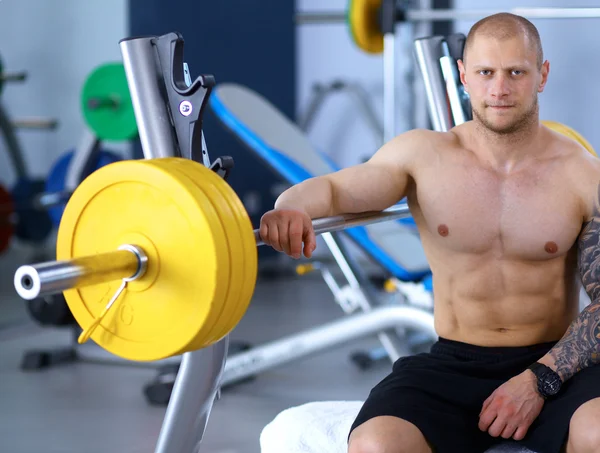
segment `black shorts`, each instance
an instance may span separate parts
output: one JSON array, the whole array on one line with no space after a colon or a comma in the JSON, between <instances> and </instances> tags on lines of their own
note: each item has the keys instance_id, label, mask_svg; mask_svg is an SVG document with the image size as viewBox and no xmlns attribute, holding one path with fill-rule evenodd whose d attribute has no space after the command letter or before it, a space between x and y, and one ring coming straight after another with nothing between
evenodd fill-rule
<instances>
[{"instance_id":1,"label":"black shorts","mask_svg":"<svg viewBox=\"0 0 600 453\"><path fill-rule=\"evenodd\" d=\"M395 416L410 422L419 428L435 453L482 453L495 444L507 441L501 437L495 438L478 429L479 417L483 403L500 385L522 372L530 365L545 355L556 343L547 343L524 347L480 347L441 338L432 347L430 352L401 358L394 364L392 372L373 388L352 426L350 432L369 419L379 416ZM584 403L600 396L600 366L594 366L579 372L564 384L560 392L555 398L546 401L540 414L530 427L525 438L519 443L537 453L559 453L567 439L570 420L575 411Z\"/></svg>"}]
</instances>

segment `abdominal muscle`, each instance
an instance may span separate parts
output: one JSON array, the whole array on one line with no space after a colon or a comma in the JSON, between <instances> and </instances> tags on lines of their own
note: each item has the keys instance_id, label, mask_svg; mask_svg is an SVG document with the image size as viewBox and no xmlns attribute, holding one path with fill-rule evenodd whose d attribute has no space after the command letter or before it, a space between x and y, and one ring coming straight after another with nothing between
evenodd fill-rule
<instances>
[{"instance_id":1,"label":"abdominal muscle","mask_svg":"<svg viewBox=\"0 0 600 453\"><path fill-rule=\"evenodd\" d=\"M444 252L438 252L437 257L429 260L433 272L435 328L439 336L448 339L481 346L524 346L560 340L579 311L579 284L574 272L566 271L568 256L557 257L551 260L528 262L510 260L489 256L458 255L454 251L451 258L443 259Z\"/></svg>"}]
</instances>

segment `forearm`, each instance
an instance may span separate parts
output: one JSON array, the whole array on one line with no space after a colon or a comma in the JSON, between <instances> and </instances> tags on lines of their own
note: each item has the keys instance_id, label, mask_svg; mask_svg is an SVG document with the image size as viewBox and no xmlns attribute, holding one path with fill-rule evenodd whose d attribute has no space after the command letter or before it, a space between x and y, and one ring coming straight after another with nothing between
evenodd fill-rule
<instances>
[{"instance_id":1,"label":"forearm","mask_svg":"<svg viewBox=\"0 0 600 453\"><path fill-rule=\"evenodd\" d=\"M551 368L558 373L564 383L578 372L590 366L600 363L600 299L594 301L581 311L578 317L570 326L565 334L561 339L539 362L544 364Z\"/></svg>"},{"instance_id":2,"label":"forearm","mask_svg":"<svg viewBox=\"0 0 600 453\"><path fill-rule=\"evenodd\" d=\"M311 219L326 217L333 215L333 187L330 181L323 177L316 177L304 181L291 187L282 193L275 202L275 209L294 209L306 211Z\"/></svg>"}]
</instances>

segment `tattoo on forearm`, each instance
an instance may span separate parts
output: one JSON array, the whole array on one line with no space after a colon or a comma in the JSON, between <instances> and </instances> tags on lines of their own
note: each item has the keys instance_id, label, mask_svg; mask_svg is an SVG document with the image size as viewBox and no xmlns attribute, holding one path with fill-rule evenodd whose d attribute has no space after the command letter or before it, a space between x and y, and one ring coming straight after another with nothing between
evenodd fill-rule
<instances>
[{"instance_id":1,"label":"tattoo on forearm","mask_svg":"<svg viewBox=\"0 0 600 453\"><path fill-rule=\"evenodd\" d=\"M582 310L578 317L571 325L561 340L550 350L550 355L554 358L558 373L564 382L580 370L600 362L600 186L599 184L594 217L584 225L578 240L578 262L583 286L591 300L590 304Z\"/></svg>"}]
</instances>

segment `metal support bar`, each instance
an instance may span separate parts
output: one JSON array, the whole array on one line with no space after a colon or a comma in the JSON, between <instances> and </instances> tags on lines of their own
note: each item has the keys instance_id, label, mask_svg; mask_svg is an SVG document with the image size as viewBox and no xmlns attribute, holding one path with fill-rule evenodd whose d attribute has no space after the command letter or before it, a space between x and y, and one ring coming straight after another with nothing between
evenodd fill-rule
<instances>
[{"instance_id":1,"label":"metal support bar","mask_svg":"<svg viewBox=\"0 0 600 453\"><path fill-rule=\"evenodd\" d=\"M22 82L26 80L27 78L27 73L23 71L21 72L8 72L0 73L0 83L9 82Z\"/></svg>"},{"instance_id":2,"label":"metal support bar","mask_svg":"<svg viewBox=\"0 0 600 453\"><path fill-rule=\"evenodd\" d=\"M247 351L231 356L227 361L222 381L224 386L270 369L308 356L315 353L320 353L340 345L387 330L398 328L415 329L433 340L437 337L434 327L433 314L424 310L403 306L386 306L372 309L368 312L351 315L335 321L252 348Z\"/></svg>"},{"instance_id":3,"label":"metal support bar","mask_svg":"<svg viewBox=\"0 0 600 453\"><path fill-rule=\"evenodd\" d=\"M153 37L124 39L120 43L123 60L142 147L145 158L176 157L178 148L175 139L166 100L162 94L165 90L164 81L156 60L156 51Z\"/></svg>"},{"instance_id":4,"label":"metal support bar","mask_svg":"<svg viewBox=\"0 0 600 453\"><path fill-rule=\"evenodd\" d=\"M444 80L440 64L440 60L444 55L442 45L444 41L444 37L440 36L434 36L415 40L414 43L416 58L422 75L425 88L431 122L434 130L444 132L452 129L452 120L449 111Z\"/></svg>"},{"instance_id":5,"label":"metal support bar","mask_svg":"<svg viewBox=\"0 0 600 453\"><path fill-rule=\"evenodd\" d=\"M325 233L323 238L349 285L359 296L357 300L359 306L364 312L368 312L374 309L376 306L369 301L376 299L372 285L360 270L360 268L354 261L340 238L337 234ZM378 338L392 362L396 361L400 357L399 346L390 333L382 331L378 333Z\"/></svg>"},{"instance_id":6,"label":"metal support bar","mask_svg":"<svg viewBox=\"0 0 600 453\"><path fill-rule=\"evenodd\" d=\"M384 143L389 141L396 136L395 129L396 123L395 119L396 95L395 85L396 81L395 67L396 61L395 54L396 56L396 43L395 41L396 37L394 33L386 33L384 37L383 77L383 93L384 115Z\"/></svg>"},{"instance_id":7,"label":"metal support bar","mask_svg":"<svg viewBox=\"0 0 600 453\"><path fill-rule=\"evenodd\" d=\"M337 93L348 93L355 99L358 105L358 112L362 114L366 123L373 132L378 147L381 146L384 136L383 127L380 123L370 103L369 96L364 89L359 84L351 83L341 80L336 80L326 85L318 83L314 84L312 91L312 96L304 113L299 116L298 123L299 127L305 131L307 131L312 127L317 115L321 110L326 100L331 95Z\"/></svg>"},{"instance_id":8,"label":"metal support bar","mask_svg":"<svg viewBox=\"0 0 600 453\"><path fill-rule=\"evenodd\" d=\"M447 44L445 41L442 45L445 55L440 58L439 63L440 67L445 83L447 96L452 114L452 124L455 126L462 124L466 121L466 116L463 107L461 96L459 92L460 77L459 74L455 59L451 57Z\"/></svg>"},{"instance_id":9,"label":"metal support bar","mask_svg":"<svg viewBox=\"0 0 600 453\"><path fill-rule=\"evenodd\" d=\"M93 172L93 164L100 151L100 139L88 129L84 127L84 132L69 164L65 178L65 190L69 192L73 192L83 180L84 176Z\"/></svg>"},{"instance_id":10,"label":"metal support bar","mask_svg":"<svg viewBox=\"0 0 600 453\"><path fill-rule=\"evenodd\" d=\"M200 447L214 402L217 397L224 368L228 349L229 339L225 338L213 346L184 354L176 379L154 453L196 453L200 451Z\"/></svg>"},{"instance_id":11,"label":"metal support bar","mask_svg":"<svg viewBox=\"0 0 600 453\"><path fill-rule=\"evenodd\" d=\"M33 117L29 118L20 118L12 120L12 124L13 128L17 129L26 130L52 130L58 128L58 120L50 118L36 118Z\"/></svg>"},{"instance_id":12,"label":"metal support bar","mask_svg":"<svg viewBox=\"0 0 600 453\"><path fill-rule=\"evenodd\" d=\"M479 19L496 13L507 12L531 19L589 19L600 18L600 7L589 8L567 7L563 8L545 7L520 7L506 10L480 9L425 9L417 10L409 9L403 10L403 22L423 22ZM294 19L297 24L347 24L347 12L331 11L329 12L296 12Z\"/></svg>"},{"instance_id":13,"label":"metal support bar","mask_svg":"<svg viewBox=\"0 0 600 453\"><path fill-rule=\"evenodd\" d=\"M11 121L5 109L0 104L0 132L4 138L9 156L18 179L28 179L28 174L26 165L22 150Z\"/></svg>"}]
</instances>

